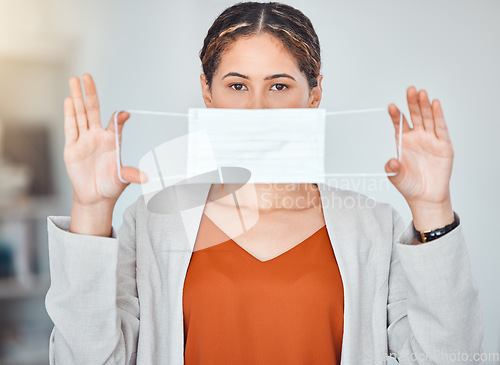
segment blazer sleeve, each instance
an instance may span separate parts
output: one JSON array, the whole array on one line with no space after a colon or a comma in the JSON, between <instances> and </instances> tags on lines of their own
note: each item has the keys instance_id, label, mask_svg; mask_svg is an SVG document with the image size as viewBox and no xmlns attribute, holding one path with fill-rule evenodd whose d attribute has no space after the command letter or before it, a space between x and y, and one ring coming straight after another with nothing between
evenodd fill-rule
<instances>
[{"instance_id":1,"label":"blazer sleeve","mask_svg":"<svg viewBox=\"0 0 500 365\"><path fill-rule=\"evenodd\" d=\"M139 323L139 304L136 284L135 217L136 202L127 208L123 215L123 223L117 235L113 227L111 237L84 235L69 232L70 217L62 216L48 216L48 240L51 284L45 299L46 310L54 324L49 341L49 364L136 364Z\"/></svg>"},{"instance_id":2,"label":"blazer sleeve","mask_svg":"<svg viewBox=\"0 0 500 365\"><path fill-rule=\"evenodd\" d=\"M478 294L478 288L471 272L471 267L462 229L462 223L442 237L429 242L417 245L410 244L416 237L413 231L413 220L406 226L398 212L391 205L393 216L393 241L390 267L387 312L388 355L396 358L400 364L481 364L480 355L483 351L483 327L482 312Z\"/></svg>"}]
</instances>

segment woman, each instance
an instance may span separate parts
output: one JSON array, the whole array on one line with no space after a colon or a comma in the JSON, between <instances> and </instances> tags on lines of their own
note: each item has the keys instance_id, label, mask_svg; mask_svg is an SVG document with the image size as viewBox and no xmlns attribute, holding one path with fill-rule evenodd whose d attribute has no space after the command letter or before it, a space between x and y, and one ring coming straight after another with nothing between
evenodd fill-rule
<instances>
[{"instance_id":1,"label":"woman","mask_svg":"<svg viewBox=\"0 0 500 365\"><path fill-rule=\"evenodd\" d=\"M257 184L238 190L238 207L246 214L257 212L260 220L246 233L228 236L235 224L233 200L224 195L220 184L179 188L166 204L172 205L197 193L206 204L197 211L194 222L183 221L180 213L164 216L148 212L142 197L127 209L118 236L111 225L114 204L127 185L118 180L115 161L114 128L112 120L105 130L101 126L96 88L90 75L82 76L86 95L84 104L79 78L70 79L71 97L65 100L65 162L74 191L71 217L48 217L51 284L46 300L47 310L55 325L50 340L50 363L121 364L229 364L340 364L384 363L390 354L402 363L449 362L448 354L459 352L470 354L481 351L483 329L477 287L473 279L460 222L451 205L449 186L454 155L439 101L429 102L426 91L408 87L407 95L413 128L404 120L402 162L392 159L386 164L386 172L398 172L389 179L407 200L414 219L406 228L399 214L387 203L367 204L368 196L319 184L279 185ZM318 108L322 97L319 40L310 21L302 12L280 3L249 3L235 4L220 15L209 30L200 54L203 67L201 78L202 95L207 108ZM128 182L141 183L145 178L136 168L124 167L121 174ZM420 245L417 232L444 228L440 236ZM400 111L392 103L388 110L394 124L398 127ZM331 204L337 200L359 199L357 207ZM123 112L118 117L120 130L129 115ZM191 233L197 237L193 248L186 239ZM263 198L270 193L274 199Z\"/></svg>"}]
</instances>

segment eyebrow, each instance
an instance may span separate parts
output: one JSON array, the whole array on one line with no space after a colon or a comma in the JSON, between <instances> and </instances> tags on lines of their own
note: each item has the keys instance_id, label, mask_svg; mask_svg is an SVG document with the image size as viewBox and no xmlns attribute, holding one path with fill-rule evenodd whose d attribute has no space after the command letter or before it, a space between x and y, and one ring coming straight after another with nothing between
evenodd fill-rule
<instances>
[{"instance_id":1,"label":"eyebrow","mask_svg":"<svg viewBox=\"0 0 500 365\"><path fill-rule=\"evenodd\" d=\"M264 78L265 81L279 78L289 78L293 80L293 81L297 81L290 75L285 73L280 73L282 74L278 74L270 75ZM247 76L236 72L229 72L229 73L222 77L222 79L223 79L230 76L234 76L239 77L250 80L251 79Z\"/></svg>"}]
</instances>

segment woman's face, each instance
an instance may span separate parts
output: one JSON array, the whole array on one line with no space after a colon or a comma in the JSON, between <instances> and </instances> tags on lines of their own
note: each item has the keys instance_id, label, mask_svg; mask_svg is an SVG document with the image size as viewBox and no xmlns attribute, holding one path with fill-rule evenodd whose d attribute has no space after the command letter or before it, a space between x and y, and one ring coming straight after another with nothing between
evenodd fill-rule
<instances>
[{"instance_id":1,"label":"woman's face","mask_svg":"<svg viewBox=\"0 0 500 365\"><path fill-rule=\"evenodd\" d=\"M267 33L247 37L241 37L231 44L221 58L221 62L213 77L211 91L206 83L205 74L200 75L203 97L206 107L213 108L255 109L278 108L318 108L322 94L321 84L322 76L318 76L318 86L310 89L305 74L300 71L296 59L292 56L279 39Z\"/></svg>"}]
</instances>

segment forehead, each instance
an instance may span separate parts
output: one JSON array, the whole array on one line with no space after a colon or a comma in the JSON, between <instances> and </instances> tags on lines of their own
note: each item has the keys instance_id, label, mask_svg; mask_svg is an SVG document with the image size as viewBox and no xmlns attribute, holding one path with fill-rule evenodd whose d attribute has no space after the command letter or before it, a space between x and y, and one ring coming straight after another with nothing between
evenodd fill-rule
<instances>
[{"instance_id":1,"label":"forehead","mask_svg":"<svg viewBox=\"0 0 500 365\"><path fill-rule=\"evenodd\" d=\"M263 74L287 72L299 74L300 72L296 58L289 52L280 39L268 33L261 33L263 34L254 35L247 37L239 37L228 47L221 57L220 63L216 73L222 74L222 73L234 71L250 74Z\"/></svg>"}]
</instances>

